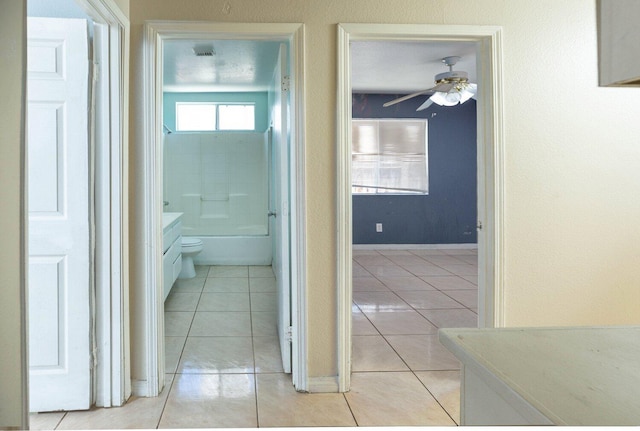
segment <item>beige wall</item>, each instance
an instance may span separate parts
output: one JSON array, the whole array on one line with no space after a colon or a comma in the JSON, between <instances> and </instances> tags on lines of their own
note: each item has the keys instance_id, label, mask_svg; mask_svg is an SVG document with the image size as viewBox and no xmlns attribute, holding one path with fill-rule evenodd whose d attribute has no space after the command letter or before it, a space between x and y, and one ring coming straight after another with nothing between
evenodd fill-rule
<instances>
[{"instance_id":1,"label":"beige wall","mask_svg":"<svg viewBox=\"0 0 640 431\"><path fill-rule=\"evenodd\" d=\"M505 321L508 326L538 325L640 324L640 230L637 222L640 218L640 89L597 88L597 59L595 2L582 0L402 0L391 2L387 0L241 0L217 1L131 0L130 9L132 29L131 112L131 147L132 181L141 166L141 135L136 125L142 124L140 98L142 24L147 20L200 20L230 22L302 22L306 28L306 125L307 219L310 376L330 376L335 374L336 241L336 146L335 142L336 78L336 24L342 22L496 25L504 27L505 219L503 229L505 244ZM134 247L135 265L132 289L136 289L142 247ZM140 230L141 207L132 205L133 232ZM141 192L139 185L133 184L131 201L134 205ZM225 14L224 3L230 4L230 12Z\"/></svg>"},{"instance_id":2,"label":"beige wall","mask_svg":"<svg viewBox=\"0 0 640 431\"><path fill-rule=\"evenodd\" d=\"M129 17L129 8L130 0L113 0L114 2L124 14L127 17Z\"/></svg>"},{"instance_id":3,"label":"beige wall","mask_svg":"<svg viewBox=\"0 0 640 431\"><path fill-rule=\"evenodd\" d=\"M26 425L25 408L26 384L26 371L21 365L25 361L23 344L25 328L21 304L23 277L21 253L21 233L23 225L23 214L21 206L21 190L23 186L20 167L22 162L24 106L23 101L25 87L22 66L25 58L26 46L22 36L25 29L26 0L0 0L0 94L0 170L0 237L5 245L0 250L0 386L0 428L10 428L24 429Z\"/></svg>"}]
</instances>

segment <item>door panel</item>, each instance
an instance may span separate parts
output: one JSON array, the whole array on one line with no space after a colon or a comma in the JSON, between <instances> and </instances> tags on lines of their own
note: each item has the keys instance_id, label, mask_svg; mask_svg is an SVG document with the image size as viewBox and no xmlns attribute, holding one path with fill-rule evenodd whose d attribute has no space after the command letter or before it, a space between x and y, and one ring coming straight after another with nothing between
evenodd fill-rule
<instances>
[{"instance_id":1,"label":"door panel","mask_svg":"<svg viewBox=\"0 0 640 431\"><path fill-rule=\"evenodd\" d=\"M287 110L288 89L286 87L285 81L287 58L286 45L281 44L280 48L279 59L276 65L272 86L273 91L271 104L272 110L272 150L274 154L274 186L276 210L276 214L274 234L275 238L274 270L278 289L278 331L284 372L291 373L291 340L289 329L291 325L290 258L289 252L290 248L289 204L289 160Z\"/></svg>"},{"instance_id":2,"label":"door panel","mask_svg":"<svg viewBox=\"0 0 640 431\"><path fill-rule=\"evenodd\" d=\"M30 411L79 410L89 408L91 403L90 270L89 197L88 68L87 21L78 19L28 18L27 150L28 164L29 264L28 278L29 304L29 377Z\"/></svg>"}]
</instances>

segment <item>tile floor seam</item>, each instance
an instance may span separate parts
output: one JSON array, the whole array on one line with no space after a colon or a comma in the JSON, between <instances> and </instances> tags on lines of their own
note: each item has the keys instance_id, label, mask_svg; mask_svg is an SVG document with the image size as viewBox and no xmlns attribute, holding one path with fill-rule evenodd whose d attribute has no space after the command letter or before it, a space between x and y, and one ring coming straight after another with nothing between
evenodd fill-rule
<instances>
[{"instance_id":1,"label":"tile floor seam","mask_svg":"<svg viewBox=\"0 0 640 431\"><path fill-rule=\"evenodd\" d=\"M57 430L60 425L61 425L63 420L66 416L68 412L64 412L64 413L57 423L56 423L55 427L52 428L55 430Z\"/></svg>"},{"instance_id":2,"label":"tile floor seam","mask_svg":"<svg viewBox=\"0 0 640 431\"><path fill-rule=\"evenodd\" d=\"M343 398L345 401L354 421L356 427L360 427L359 426L357 419L353 410L350 404L346 395L346 391L342 393Z\"/></svg>"},{"instance_id":3,"label":"tile floor seam","mask_svg":"<svg viewBox=\"0 0 640 431\"><path fill-rule=\"evenodd\" d=\"M464 304L453 297L449 295L445 292L441 292L443 293L453 300L460 304L461 305L466 309L469 309L469 307L468 307Z\"/></svg>"},{"instance_id":4,"label":"tile floor seam","mask_svg":"<svg viewBox=\"0 0 640 431\"><path fill-rule=\"evenodd\" d=\"M161 422L164 415L167 404L169 400L169 397L173 388L173 386L176 381L176 374L174 374L169 388L165 388L167 389L167 395L162 406L162 409L158 418L158 420L155 429L159 429L160 425Z\"/></svg>"},{"instance_id":5,"label":"tile floor seam","mask_svg":"<svg viewBox=\"0 0 640 431\"><path fill-rule=\"evenodd\" d=\"M251 288L251 273L250 268L247 268L247 279L249 295L249 317L251 333L251 341L253 360L253 372L254 390L254 397L256 416L256 427L259 428L260 426L260 415L258 399L258 389L257 376L258 372L257 367L255 349L255 341L253 325L253 314L251 296L252 289Z\"/></svg>"},{"instance_id":6,"label":"tile floor seam","mask_svg":"<svg viewBox=\"0 0 640 431\"><path fill-rule=\"evenodd\" d=\"M459 426L458 421L455 420L444 406L438 399L429 389L423 381L418 377L416 373L412 369L412 372L414 375L422 385L443 410L451 419L457 426Z\"/></svg>"}]
</instances>

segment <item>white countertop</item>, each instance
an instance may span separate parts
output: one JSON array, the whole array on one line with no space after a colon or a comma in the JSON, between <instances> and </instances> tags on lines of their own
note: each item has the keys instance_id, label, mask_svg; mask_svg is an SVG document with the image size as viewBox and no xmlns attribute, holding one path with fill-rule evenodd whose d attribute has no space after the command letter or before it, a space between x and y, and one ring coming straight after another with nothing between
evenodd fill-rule
<instances>
[{"instance_id":1,"label":"white countertop","mask_svg":"<svg viewBox=\"0 0 640 431\"><path fill-rule=\"evenodd\" d=\"M180 218L183 214L184 213L178 212L163 212L163 232L165 231L167 227L168 227Z\"/></svg>"},{"instance_id":2,"label":"white countertop","mask_svg":"<svg viewBox=\"0 0 640 431\"><path fill-rule=\"evenodd\" d=\"M466 366L483 368L502 381L554 423L560 425L640 425L640 327L628 327L522 328L518 329L443 329L439 331L440 341Z\"/></svg>"}]
</instances>

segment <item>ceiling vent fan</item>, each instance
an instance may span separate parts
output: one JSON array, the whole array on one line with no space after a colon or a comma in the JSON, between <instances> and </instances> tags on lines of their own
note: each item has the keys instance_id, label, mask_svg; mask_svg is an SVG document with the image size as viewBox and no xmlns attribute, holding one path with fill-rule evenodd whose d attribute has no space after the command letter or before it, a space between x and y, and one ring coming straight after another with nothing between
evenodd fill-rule
<instances>
[{"instance_id":1,"label":"ceiling vent fan","mask_svg":"<svg viewBox=\"0 0 640 431\"><path fill-rule=\"evenodd\" d=\"M207 44L209 45L195 45L192 49L195 55L199 57L211 57L215 55L216 53L214 48L213 45Z\"/></svg>"},{"instance_id":2,"label":"ceiling vent fan","mask_svg":"<svg viewBox=\"0 0 640 431\"><path fill-rule=\"evenodd\" d=\"M383 107L387 107L410 99L425 94L433 94L421 106L417 108L417 112L423 110L435 103L442 106L453 106L457 104L462 104L471 98L475 98L477 91L477 84L468 82L468 72L460 71L454 71L453 66L460 60L460 56L451 56L442 58L442 62L449 67L449 71L435 75L435 86L431 88L414 93L395 99L384 104Z\"/></svg>"}]
</instances>

